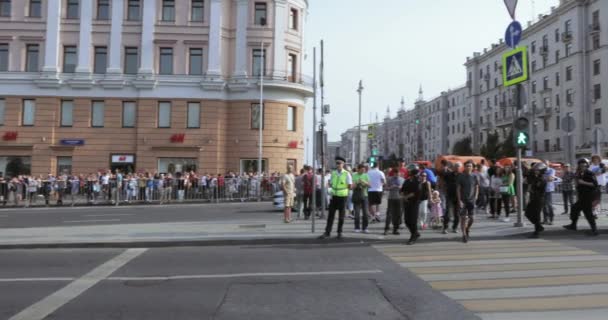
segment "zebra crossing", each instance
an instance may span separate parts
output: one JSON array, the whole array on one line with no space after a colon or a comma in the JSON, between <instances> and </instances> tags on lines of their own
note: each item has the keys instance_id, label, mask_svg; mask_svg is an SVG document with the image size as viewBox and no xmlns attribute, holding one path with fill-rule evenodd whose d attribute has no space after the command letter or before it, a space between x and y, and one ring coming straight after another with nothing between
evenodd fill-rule
<instances>
[{"instance_id":1,"label":"zebra crossing","mask_svg":"<svg viewBox=\"0 0 608 320\"><path fill-rule=\"evenodd\" d=\"M541 240L501 240L465 243L449 242L422 243L415 246L393 245L379 245L374 247L399 264L430 284L432 288L457 301L483 319L493 320L514 319L570 319L577 317L584 319L608 319L608 257L590 250L580 249L551 241Z\"/></svg>"}]
</instances>

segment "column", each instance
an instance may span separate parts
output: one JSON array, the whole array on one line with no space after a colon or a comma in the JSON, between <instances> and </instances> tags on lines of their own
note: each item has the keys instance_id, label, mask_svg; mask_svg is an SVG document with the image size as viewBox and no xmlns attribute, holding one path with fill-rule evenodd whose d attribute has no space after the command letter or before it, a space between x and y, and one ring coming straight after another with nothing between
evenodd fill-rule
<instances>
[{"instance_id":1,"label":"column","mask_svg":"<svg viewBox=\"0 0 608 320\"><path fill-rule=\"evenodd\" d=\"M247 77L247 30L249 22L249 5L248 7L249 1L247 0L236 0L237 4L237 15L235 56L234 77Z\"/></svg>"},{"instance_id":2,"label":"column","mask_svg":"<svg viewBox=\"0 0 608 320\"><path fill-rule=\"evenodd\" d=\"M156 0L146 0L142 1L143 7L141 45L139 49L141 58L140 63L140 68L138 73L143 74L153 74L154 72L154 32L156 20Z\"/></svg>"},{"instance_id":3,"label":"column","mask_svg":"<svg viewBox=\"0 0 608 320\"><path fill-rule=\"evenodd\" d=\"M45 47L43 72L56 73L58 72L59 58L59 53L60 29L62 0L48 0L47 11L46 31L45 36Z\"/></svg>"},{"instance_id":4,"label":"column","mask_svg":"<svg viewBox=\"0 0 608 320\"><path fill-rule=\"evenodd\" d=\"M111 30L110 39L109 58L109 62L107 70L107 73L122 73L121 64L122 35L123 16L124 6L124 0L113 0L111 6Z\"/></svg>"},{"instance_id":5,"label":"column","mask_svg":"<svg viewBox=\"0 0 608 320\"><path fill-rule=\"evenodd\" d=\"M80 1L80 30L79 34L78 57L78 63L76 69L76 73L91 73L90 53L91 49L92 21L93 7L92 9L93 0Z\"/></svg>"},{"instance_id":6,"label":"column","mask_svg":"<svg viewBox=\"0 0 608 320\"><path fill-rule=\"evenodd\" d=\"M287 0L275 0L274 5L275 5L274 26L274 39L273 43L274 49L273 77L282 77L286 76L286 62L285 39L285 33L287 26L287 21L288 17L287 12Z\"/></svg>"},{"instance_id":7,"label":"column","mask_svg":"<svg viewBox=\"0 0 608 320\"><path fill-rule=\"evenodd\" d=\"M209 43L208 62L207 75L221 75L221 35L222 13L222 0L211 0L210 11Z\"/></svg>"}]
</instances>

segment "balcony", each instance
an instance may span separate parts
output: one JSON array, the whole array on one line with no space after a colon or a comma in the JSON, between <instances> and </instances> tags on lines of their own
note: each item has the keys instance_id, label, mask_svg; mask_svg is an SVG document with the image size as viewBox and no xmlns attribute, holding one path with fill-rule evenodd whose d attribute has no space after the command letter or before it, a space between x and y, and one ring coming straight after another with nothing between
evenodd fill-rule
<instances>
[{"instance_id":1,"label":"balcony","mask_svg":"<svg viewBox=\"0 0 608 320\"><path fill-rule=\"evenodd\" d=\"M513 116L509 115L509 116L502 118L498 118L500 119L496 120L496 127L500 128L509 127L513 125L513 120L514 120Z\"/></svg>"},{"instance_id":2,"label":"balcony","mask_svg":"<svg viewBox=\"0 0 608 320\"><path fill-rule=\"evenodd\" d=\"M253 84L259 86L263 78L264 87L269 88L278 88L295 90L308 96L312 95L313 78L305 74L273 70L266 70L261 78L259 74L255 74L244 76L234 76L227 79L228 88L232 91L241 91L246 90Z\"/></svg>"},{"instance_id":3,"label":"balcony","mask_svg":"<svg viewBox=\"0 0 608 320\"><path fill-rule=\"evenodd\" d=\"M564 32L561 34L562 42L566 43L570 43L572 41L573 37L572 33L570 32Z\"/></svg>"},{"instance_id":4,"label":"balcony","mask_svg":"<svg viewBox=\"0 0 608 320\"><path fill-rule=\"evenodd\" d=\"M486 131L492 130L494 127L494 125L490 122L484 122L484 123L480 125L480 129Z\"/></svg>"},{"instance_id":5,"label":"balcony","mask_svg":"<svg viewBox=\"0 0 608 320\"><path fill-rule=\"evenodd\" d=\"M537 108L535 111L535 116L542 118L545 118L550 117L553 115L554 111L553 107L544 107L540 108Z\"/></svg>"}]
</instances>

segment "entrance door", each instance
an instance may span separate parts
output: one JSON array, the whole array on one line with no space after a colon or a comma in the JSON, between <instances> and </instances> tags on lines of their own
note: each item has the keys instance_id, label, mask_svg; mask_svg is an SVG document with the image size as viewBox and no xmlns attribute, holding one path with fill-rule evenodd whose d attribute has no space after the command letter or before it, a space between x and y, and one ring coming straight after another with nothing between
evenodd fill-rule
<instances>
[{"instance_id":1,"label":"entrance door","mask_svg":"<svg viewBox=\"0 0 608 320\"><path fill-rule=\"evenodd\" d=\"M135 169L134 164L114 163L112 163L110 168L113 174L114 173L115 174L117 169L119 169L121 173L134 173L135 171Z\"/></svg>"},{"instance_id":2,"label":"entrance door","mask_svg":"<svg viewBox=\"0 0 608 320\"><path fill-rule=\"evenodd\" d=\"M115 173L118 168L122 173L135 173L135 156L131 154L124 155L124 154L120 155L111 155L110 168L113 173Z\"/></svg>"}]
</instances>

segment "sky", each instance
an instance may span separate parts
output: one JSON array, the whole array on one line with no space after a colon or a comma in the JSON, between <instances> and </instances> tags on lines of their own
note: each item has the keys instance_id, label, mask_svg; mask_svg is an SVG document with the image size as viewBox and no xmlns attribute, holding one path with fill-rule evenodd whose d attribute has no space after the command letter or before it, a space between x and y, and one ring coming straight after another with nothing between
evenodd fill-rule
<instances>
[{"instance_id":1,"label":"sky","mask_svg":"<svg viewBox=\"0 0 608 320\"><path fill-rule=\"evenodd\" d=\"M339 141L341 133L358 124L358 95L356 91L359 80L363 80L362 124L375 121L376 113L381 121L385 116L388 105L392 116L396 116L402 95L405 100L406 109L411 108L418 96L418 89L422 86L425 99L429 100L448 89L465 85L466 75L464 64L467 56L472 56L475 51L481 52L503 37L508 24L512 21L502 0L309 0L309 13L306 21L305 38L306 55L303 72L312 75L313 47L317 46L317 56L319 60L319 41L324 39L325 67L325 104L331 105L331 114L326 116L328 141ZM526 28L527 21L536 20L538 15L549 13L550 7L559 5L559 0L519 0L515 17ZM305 119L305 139L309 138L312 146L312 99L308 100ZM311 156L307 145L307 163ZM320 107L320 95L317 103Z\"/></svg>"}]
</instances>

